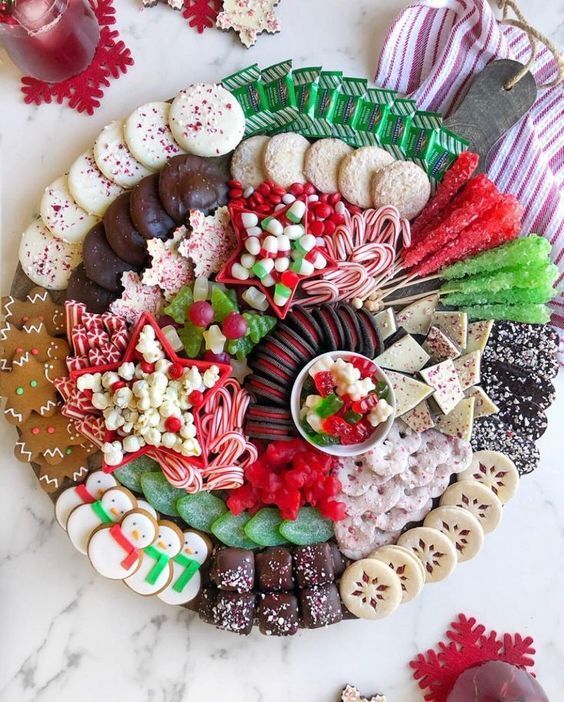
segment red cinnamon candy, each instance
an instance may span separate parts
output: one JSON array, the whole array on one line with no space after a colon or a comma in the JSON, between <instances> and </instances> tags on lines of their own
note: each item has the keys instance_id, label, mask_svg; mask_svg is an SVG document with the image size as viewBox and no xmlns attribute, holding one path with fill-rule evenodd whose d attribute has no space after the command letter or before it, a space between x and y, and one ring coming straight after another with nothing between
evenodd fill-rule
<instances>
[{"instance_id":1,"label":"red cinnamon candy","mask_svg":"<svg viewBox=\"0 0 564 702\"><path fill-rule=\"evenodd\" d=\"M492 660L466 670L459 676L447 698L447 702L549 702L549 699L538 682L529 672L507 662Z\"/></svg>"}]
</instances>

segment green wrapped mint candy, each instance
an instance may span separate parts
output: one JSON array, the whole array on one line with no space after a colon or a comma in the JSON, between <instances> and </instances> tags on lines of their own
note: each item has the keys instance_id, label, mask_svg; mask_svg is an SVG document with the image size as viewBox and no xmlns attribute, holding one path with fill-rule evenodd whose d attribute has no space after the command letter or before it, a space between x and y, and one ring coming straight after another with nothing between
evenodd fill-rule
<instances>
[{"instance_id":1,"label":"green wrapped mint candy","mask_svg":"<svg viewBox=\"0 0 564 702\"><path fill-rule=\"evenodd\" d=\"M279 531L279 527L282 522L278 508L262 508L248 521L244 528L245 534L254 542L260 546L266 547L287 544L288 540L281 535Z\"/></svg>"},{"instance_id":2,"label":"green wrapped mint candy","mask_svg":"<svg viewBox=\"0 0 564 702\"><path fill-rule=\"evenodd\" d=\"M194 528L207 533L212 533L212 524L228 511L224 501L215 495L204 491L193 494L186 494L176 501L176 509L181 518L190 526Z\"/></svg>"},{"instance_id":3,"label":"green wrapped mint candy","mask_svg":"<svg viewBox=\"0 0 564 702\"><path fill-rule=\"evenodd\" d=\"M248 537L245 533L244 528L251 518L248 513L244 512L239 515L234 515L228 511L214 522L211 528L212 533L220 541L227 546L235 548L252 549L257 548L257 544Z\"/></svg>"},{"instance_id":4,"label":"green wrapped mint candy","mask_svg":"<svg viewBox=\"0 0 564 702\"><path fill-rule=\"evenodd\" d=\"M140 480L142 490L146 500L156 511L166 515L175 517L179 516L175 505L178 499L187 493L183 490L175 487L170 484L164 474L160 472L151 472L142 474Z\"/></svg>"},{"instance_id":5,"label":"green wrapped mint candy","mask_svg":"<svg viewBox=\"0 0 564 702\"><path fill-rule=\"evenodd\" d=\"M159 466L157 462L147 456L143 455L126 464L122 467L114 471L113 475L122 485L131 490L139 493L143 492L141 484L141 477L144 473L159 472Z\"/></svg>"},{"instance_id":6,"label":"green wrapped mint candy","mask_svg":"<svg viewBox=\"0 0 564 702\"><path fill-rule=\"evenodd\" d=\"M290 542L296 545L310 545L327 541L333 536L333 527L331 521L321 516L317 510L312 507L304 507L300 509L297 520L286 520L282 522L279 528L279 533Z\"/></svg>"}]
</instances>

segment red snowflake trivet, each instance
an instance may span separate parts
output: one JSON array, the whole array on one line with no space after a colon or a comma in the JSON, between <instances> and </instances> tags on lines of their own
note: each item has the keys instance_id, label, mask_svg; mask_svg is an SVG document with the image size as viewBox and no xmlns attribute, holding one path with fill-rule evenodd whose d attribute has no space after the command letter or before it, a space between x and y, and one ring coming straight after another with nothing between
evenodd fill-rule
<instances>
[{"instance_id":1,"label":"red snowflake trivet","mask_svg":"<svg viewBox=\"0 0 564 702\"><path fill-rule=\"evenodd\" d=\"M460 613L457 620L453 621L446 633L447 642L443 641L438 643L438 650L430 649L424 654L420 654L410 662L414 677L421 689L425 691L425 702L446 702L447 697L460 674L470 667L492 660L502 661L525 668L534 666L533 656L536 650L532 647L532 637L524 637L519 634L507 634L499 635L494 631L487 633L485 627Z\"/></svg>"},{"instance_id":2,"label":"red snowflake trivet","mask_svg":"<svg viewBox=\"0 0 564 702\"><path fill-rule=\"evenodd\" d=\"M222 0L185 0L184 4L184 8L182 12L183 17L188 20L189 26L196 29L200 34L207 28L215 26L215 23L222 6Z\"/></svg>"},{"instance_id":3,"label":"red snowflake trivet","mask_svg":"<svg viewBox=\"0 0 564 702\"><path fill-rule=\"evenodd\" d=\"M96 0L92 5L100 26L100 40L93 60L86 70L76 76L58 83L48 83L29 77L22 78L22 90L25 102L35 104L50 103L54 100L61 105L65 100L69 107L79 112L85 112L90 115L100 106L100 101L104 93L103 88L109 87L111 78L116 79L126 72L134 62L130 51L119 37L119 31L109 29L115 22L115 10L112 0Z\"/></svg>"}]
</instances>

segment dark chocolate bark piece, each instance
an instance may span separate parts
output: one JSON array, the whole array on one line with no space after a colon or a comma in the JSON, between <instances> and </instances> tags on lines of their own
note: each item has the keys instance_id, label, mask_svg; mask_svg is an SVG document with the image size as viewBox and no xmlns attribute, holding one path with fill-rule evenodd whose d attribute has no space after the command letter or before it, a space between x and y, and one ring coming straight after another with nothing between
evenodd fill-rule
<instances>
[{"instance_id":1,"label":"dark chocolate bark piece","mask_svg":"<svg viewBox=\"0 0 564 702\"><path fill-rule=\"evenodd\" d=\"M558 374L558 335L551 325L538 325L515 322L495 322L483 355L483 360L487 362L491 361L500 363L509 370L519 370L535 374L549 381Z\"/></svg>"},{"instance_id":2,"label":"dark chocolate bark piece","mask_svg":"<svg viewBox=\"0 0 564 702\"><path fill-rule=\"evenodd\" d=\"M555 401L555 389L553 384L532 373L516 369L510 369L499 362L483 360L481 365L480 378L480 383L492 401L501 406L516 396L526 401L535 403L542 410L546 409Z\"/></svg>"},{"instance_id":3,"label":"dark chocolate bark piece","mask_svg":"<svg viewBox=\"0 0 564 702\"><path fill-rule=\"evenodd\" d=\"M530 473L536 469L540 458L539 451L534 442L509 428L496 414L487 417L476 419L473 426L471 444L474 451L491 450L498 451L508 456L515 464L521 475Z\"/></svg>"}]
</instances>

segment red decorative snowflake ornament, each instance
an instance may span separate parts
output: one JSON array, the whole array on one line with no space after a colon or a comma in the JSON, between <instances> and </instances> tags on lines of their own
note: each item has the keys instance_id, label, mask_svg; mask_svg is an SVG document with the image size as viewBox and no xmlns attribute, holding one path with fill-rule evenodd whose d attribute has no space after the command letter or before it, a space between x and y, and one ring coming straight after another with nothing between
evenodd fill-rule
<instances>
[{"instance_id":1,"label":"red decorative snowflake ornament","mask_svg":"<svg viewBox=\"0 0 564 702\"><path fill-rule=\"evenodd\" d=\"M69 107L79 112L85 112L90 116L99 107L105 88L109 87L111 79L118 79L134 62L129 49L119 37L119 32L110 28L115 22L115 10L112 0L100 0L91 3L100 25L100 40L92 63L81 73L60 83L49 83L29 77L23 77L21 89L26 103L39 105L43 103L50 103L54 100L60 104L66 101Z\"/></svg>"},{"instance_id":2,"label":"red decorative snowflake ornament","mask_svg":"<svg viewBox=\"0 0 564 702\"><path fill-rule=\"evenodd\" d=\"M461 673L471 667L492 660L503 661L522 668L533 667L535 650L532 646L533 641L532 637L524 637L519 634L507 634L499 635L494 631L487 633L485 627L460 613L457 620L453 621L446 633L447 642L443 641L439 642L436 650L430 649L424 654L420 654L410 662L414 678L425 693L425 702L445 702L454 684Z\"/></svg>"},{"instance_id":3,"label":"red decorative snowflake ornament","mask_svg":"<svg viewBox=\"0 0 564 702\"><path fill-rule=\"evenodd\" d=\"M196 29L199 33L203 33L204 29L215 26L216 20L222 6L222 0L185 0L184 4L184 8L182 12L183 17L188 20L189 26Z\"/></svg>"}]
</instances>

